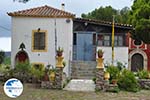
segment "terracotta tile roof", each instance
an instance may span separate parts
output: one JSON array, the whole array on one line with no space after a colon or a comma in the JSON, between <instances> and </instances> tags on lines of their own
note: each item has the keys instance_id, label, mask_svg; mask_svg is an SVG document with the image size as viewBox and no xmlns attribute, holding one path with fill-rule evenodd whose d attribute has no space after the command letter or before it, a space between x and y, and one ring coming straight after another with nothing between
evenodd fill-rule
<instances>
[{"instance_id":1,"label":"terracotta tile roof","mask_svg":"<svg viewBox=\"0 0 150 100\"><path fill-rule=\"evenodd\" d=\"M13 12L7 13L9 16L15 16L30 17L59 17L62 18L60 17L64 18L69 17L70 18L74 18L75 16L75 15L65 11L54 8L46 5L44 6L38 7L24 10L20 11Z\"/></svg>"},{"instance_id":2,"label":"terracotta tile roof","mask_svg":"<svg viewBox=\"0 0 150 100\"><path fill-rule=\"evenodd\" d=\"M108 26L112 26L112 22L106 21L104 21L92 19L78 18L74 18L74 21L83 22L85 22L93 24L101 25ZM121 27L131 29L133 28L132 25L128 24L115 23L115 27Z\"/></svg>"}]
</instances>

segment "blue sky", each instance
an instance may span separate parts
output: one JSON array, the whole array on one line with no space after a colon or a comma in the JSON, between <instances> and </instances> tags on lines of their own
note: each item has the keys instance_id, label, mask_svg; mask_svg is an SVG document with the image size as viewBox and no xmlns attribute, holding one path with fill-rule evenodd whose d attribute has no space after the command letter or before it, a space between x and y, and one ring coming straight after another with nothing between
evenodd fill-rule
<instances>
[{"instance_id":1,"label":"blue sky","mask_svg":"<svg viewBox=\"0 0 150 100\"><path fill-rule=\"evenodd\" d=\"M87 13L95 9L95 8L99 8L101 6L106 7L104 6L109 6L109 5L116 9L121 9L126 6L130 7L132 5L133 1L134 0L31 0L28 2L24 4L23 3L13 2L13 0L0 0L0 37L11 37L11 19L7 14L7 12L11 12L26 9L40 6L47 5L60 9L61 9L61 3L65 3L65 10L73 13L76 14L77 17L81 17L79 16L83 13ZM4 49L3 48L0 44L0 49Z\"/></svg>"}]
</instances>

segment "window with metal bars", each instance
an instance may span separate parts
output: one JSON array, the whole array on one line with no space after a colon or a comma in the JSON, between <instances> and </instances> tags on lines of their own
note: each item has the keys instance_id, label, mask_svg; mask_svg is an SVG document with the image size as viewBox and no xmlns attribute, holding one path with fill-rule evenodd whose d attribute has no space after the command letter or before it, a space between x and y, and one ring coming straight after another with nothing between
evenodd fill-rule
<instances>
[{"instance_id":1,"label":"window with metal bars","mask_svg":"<svg viewBox=\"0 0 150 100\"><path fill-rule=\"evenodd\" d=\"M38 52L42 51L40 52L44 51L42 52L47 51L47 45L46 40L47 42L46 38L47 40L47 31L41 30L39 31L33 30L32 35L32 51L34 52Z\"/></svg>"}]
</instances>

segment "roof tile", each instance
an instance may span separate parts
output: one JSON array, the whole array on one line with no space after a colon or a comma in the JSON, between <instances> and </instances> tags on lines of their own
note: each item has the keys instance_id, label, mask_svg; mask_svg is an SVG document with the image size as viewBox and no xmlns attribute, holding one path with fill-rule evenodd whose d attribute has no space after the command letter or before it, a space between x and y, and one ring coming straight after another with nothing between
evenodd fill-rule
<instances>
[{"instance_id":1,"label":"roof tile","mask_svg":"<svg viewBox=\"0 0 150 100\"><path fill-rule=\"evenodd\" d=\"M45 6L38 7L24 10L20 11L12 12L8 13L9 16L16 16L31 17L60 17L61 19L61 17L65 18L66 17L73 18L76 16L74 14L61 10L54 8L53 8L49 6L45 5Z\"/></svg>"},{"instance_id":2,"label":"roof tile","mask_svg":"<svg viewBox=\"0 0 150 100\"><path fill-rule=\"evenodd\" d=\"M93 19L79 18L74 18L74 21L87 22L88 23L97 24L104 25L108 25L112 26L112 22L106 21L97 20ZM119 23L114 23L115 26L126 27L127 28L131 28L132 30L133 26L132 25Z\"/></svg>"}]
</instances>

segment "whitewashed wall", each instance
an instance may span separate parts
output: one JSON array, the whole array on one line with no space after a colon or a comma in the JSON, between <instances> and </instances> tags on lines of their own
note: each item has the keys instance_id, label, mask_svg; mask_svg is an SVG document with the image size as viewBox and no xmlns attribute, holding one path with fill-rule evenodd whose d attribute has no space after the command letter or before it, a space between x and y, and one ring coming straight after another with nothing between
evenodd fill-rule
<instances>
[{"instance_id":1,"label":"whitewashed wall","mask_svg":"<svg viewBox=\"0 0 150 100\"><path fill-rule=\"evenodd\" d=\"M53 18L41 18L23 17L12 17L12 43L11 52L12 50L11 58L12 66L14 66L15 58L16 55L19 50L19 47L22 42L24 43L26 47L25 51L27 52L29 57L30 63L44 63L45 67L47 64L51 64L55 66L55 19ZM71 19L70 23L66 23L66 19L68 18L56 18L57 36L57 46L59 46L64 48L64 59L67 63L67 64L64 70L68 76L69 64L69 60L72 60L72 43L73 27L73 23L71 18L70 21ZM32 30L36 30L39 28L42 30L47 30L48 34L48 51L46 52L33 52L31 51L32 47Z\"/></svg>"},{"instance_id":2,"label":"whitewashed wall","mask_svg":"<svg viewBox=\"0 0 150 100\"><path fill-rule=\"evenodd\" d=\"M114 61L115 66L118 61L123 63L127 68L128 64L128 47L115 47L114 50L114 56L115 54ZM98 50L98 49L102 49L104 52L104 57L103 55L104 61L104 63L107 64L111 64L112 62L112 48L110 47L97 47L97 52Z\"/></svg>"}]
</instances>

